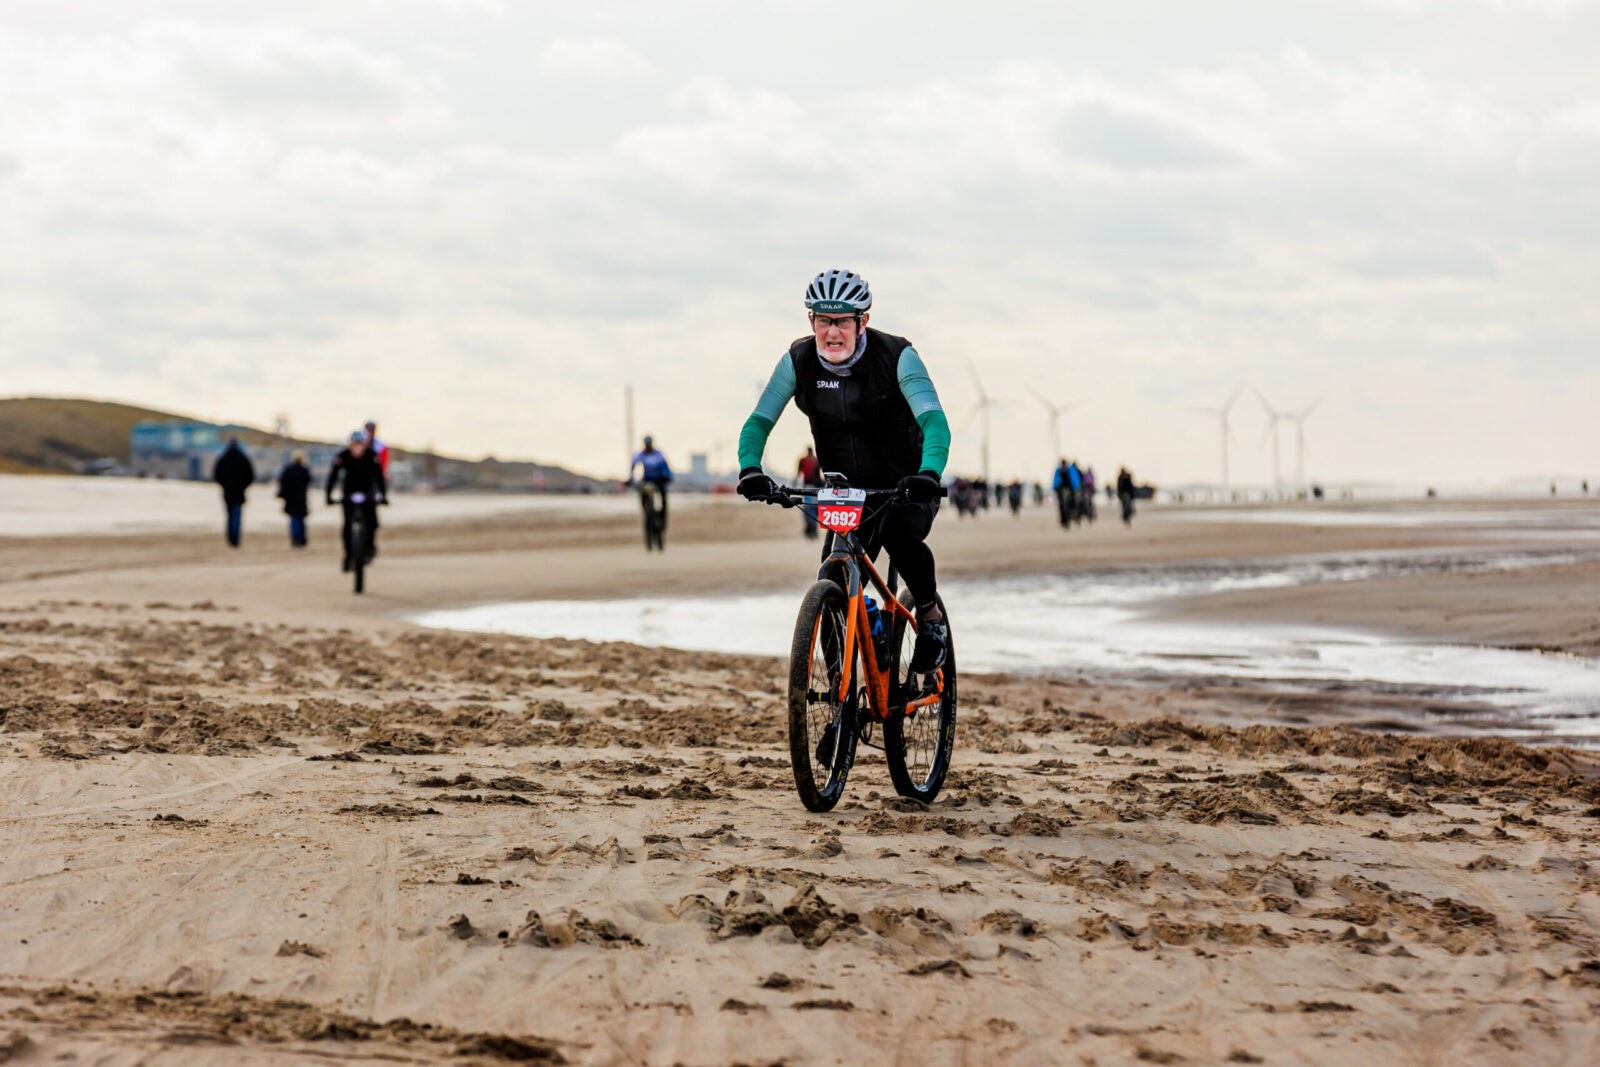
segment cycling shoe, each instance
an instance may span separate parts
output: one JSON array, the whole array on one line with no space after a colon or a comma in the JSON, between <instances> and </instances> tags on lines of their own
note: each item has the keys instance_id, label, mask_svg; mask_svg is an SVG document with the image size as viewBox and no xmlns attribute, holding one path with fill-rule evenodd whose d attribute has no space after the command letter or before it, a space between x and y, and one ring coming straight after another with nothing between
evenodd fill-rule
<instances>
[{"instance_id":1,"label":"cycling shoe","mask_svg":"<svg viewBox=\"0 0 1600 1067\"><path fill-rule=\"evenodd\" d=\"M948 626L942 619L937 622L922 622L918 624L916 641L909 669L911 673L928 673L939 669L945 661L948 644Z\"/></svg>"}]
</instances>

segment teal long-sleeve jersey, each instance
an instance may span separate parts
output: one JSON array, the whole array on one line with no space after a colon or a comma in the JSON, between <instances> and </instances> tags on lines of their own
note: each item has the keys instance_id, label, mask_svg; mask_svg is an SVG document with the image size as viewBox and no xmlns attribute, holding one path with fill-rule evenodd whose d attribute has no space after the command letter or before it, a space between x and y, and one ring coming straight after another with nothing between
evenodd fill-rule
<instances>
[{"instance_id":1,"label":"teal long-sleeve jersey","mask_svg":"<svg viewBox=\"0 0 1600 1067\"><path fill-rule=\"evenodd\" d=\"M920 356L913 347L908 346L899 354L896 371L898 385L923 435L920 469L942 476L948 460L950 441L949 424L934 386ZM754 410L744 423L738 439L740 469L760 467L770 433L796 392L795 365L786 351L778 362Z\"/></svg>"}]
</instances>

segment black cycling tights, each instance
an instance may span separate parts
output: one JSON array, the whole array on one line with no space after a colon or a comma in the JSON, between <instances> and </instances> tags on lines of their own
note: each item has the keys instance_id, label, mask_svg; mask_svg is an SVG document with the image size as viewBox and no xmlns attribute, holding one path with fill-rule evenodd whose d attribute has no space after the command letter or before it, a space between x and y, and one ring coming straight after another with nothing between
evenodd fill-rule
<instances>
[{"instance_id":1,"label":"black cycling tights","mask_svg":"<svg viewBox=\"0 0 1600 1067\"><path fill-rule=\"evenodd\" d=\"M937 595L935 559L932 552L925 543L938 508L937 503L888 507L868 523L861 536L870 556L875 562L881 548L887 548L892 561L919 607L932 603Z\"/></svg>"}]
</instances>

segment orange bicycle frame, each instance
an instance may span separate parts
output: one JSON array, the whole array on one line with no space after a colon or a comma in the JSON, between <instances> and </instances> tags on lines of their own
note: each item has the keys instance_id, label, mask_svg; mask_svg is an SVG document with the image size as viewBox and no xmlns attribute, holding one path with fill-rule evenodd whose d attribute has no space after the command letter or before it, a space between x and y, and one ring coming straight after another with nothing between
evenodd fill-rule
<instances>
[{"instance_id":1,"label":"orange bicycle frame","mask_svg":"<svg viewBox=\"0 0 1600 1067\"><path fill-rule=\"evenodd\" d=\"M850 576L846 591L848 600L841 675L838 697L841 702L848 699L852 682L852 670L858 645L861 650L869 706L874 720L881 722L897 710L908 717L921 708L938 702L943 692L943 671L936 672L934 692L907 703L902 709L891 708L890 675L885 666L878 663L874 641L862 639L862 634L870 632L864 589L860 573L863 568L867 579L883 600L880 611L888 616L884 625L889 626L897 614L909 625L915 626L915 617L891 592L867 556L855 546L854 538L836 539L845 541L845 548L832 551L823 567L825 572L831 564L839 564Z\"/></svg>"}]
</instances>

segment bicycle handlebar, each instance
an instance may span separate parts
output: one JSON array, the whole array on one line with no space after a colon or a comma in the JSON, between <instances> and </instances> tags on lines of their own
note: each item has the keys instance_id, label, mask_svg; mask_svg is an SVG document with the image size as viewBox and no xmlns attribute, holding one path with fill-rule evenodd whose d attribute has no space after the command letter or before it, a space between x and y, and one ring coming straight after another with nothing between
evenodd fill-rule
<instances>
[{"instance_id":1,"label":"bicycle handlebar","mask_svg":"<svg viewBox=\"0 0 1600 1067\"><path fill-rule=\"evenodd\" d=\"M775 492L762 497L750 498L751 502L763 502L769 504L776 504L788 508L800 506L808 495L814 495L821 487L800 487L778 486ZM905 497L903 491L897 487L886 489L864 489L869 505L877 497L879 502L901 504L910 503ZM935 499L948 498L948 488L940 485Z\"/></svg>"}]
</instances>

